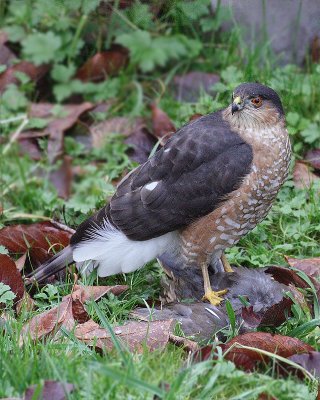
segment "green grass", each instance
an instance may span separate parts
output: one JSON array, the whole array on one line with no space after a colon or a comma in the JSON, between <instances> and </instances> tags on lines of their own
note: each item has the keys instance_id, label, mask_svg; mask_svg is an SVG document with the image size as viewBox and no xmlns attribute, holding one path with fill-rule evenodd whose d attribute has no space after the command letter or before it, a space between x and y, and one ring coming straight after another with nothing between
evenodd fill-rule
<instances>
[{"instance_id":1,"label":"green grass","mask_svg":"<svg viewBox=\"0 0 320 400\"><path fill-rule=\"evenodd\" d=\"M45 101L63 104L69 96L81 92L85 100L95 102L113 99L112 108L97 118L101 120L116 116L150 116L149 102L157 100L178 127L187 122L191 114L212 112L228 104L231 92L238 83L258 79L277 90L283 100L295 158L300 159L306 150L319 147L320 113L320 66L316 65L275 67L275 58L267 42L253 50L247 48L242 35L243 28L235 24L229 33L219 31L222 21L232 18L228 10L220 7L215 17L208 20L204 7L209 7L209 0L194 1L196 8L189 10L182 0L169 3L158 20L151 18L146 7L124 11L118 8L116 0L112 17L97 13L97 1L74 0L59 8L52 1L36 0L22 3L13 1L7 6L0 4L0 18L22 60L39 61L39 57L52 64ZM19 317L0 324L5 333L0 335L0 397L21 396L28 386L49 379L68 381L75 385L77 391L69 398L82 399L153 399L155 394L164 399L257 399L262 392L279 399L315 399L314 384L292 377L280 378L270 366L260 373L246 374L222 359L193 364L186 353L171 344L163 351L134 354L114 352L101 355L76 340L71 332L63 331L59 338L36 343L27 342L21 349L18 344L20 328L34 313L23 312ZM69 131L65 141L65 152L73 157L73 165L81 167L85 173L73 181L71 198L66 201L59 198L48 178L51 169L46 152L47 139L41 139L40 144L45 156L36 162L20 154L16 142L7 147L8 138L23 122L16 117L25 115L31 102L39 100L39 94L33 82L20 73L21 86L9 86L0 98L0 133L5 142L0 142L0 174L1 200L0 227L16 223L32 223L43 217L50 217L75 227L98 208L105 204L105 198L115 191L110 181L135 166L124 153L127 148L120 136L112 136L102 149L88 152ZM294 188L291 177L282 189L272 210L266 219L228 253L231 263L253 267L284 263L284 254L299 257L320 256L320 201L318 188L299 190ZM110 295L100 300L97 305L89 303L88 310L91 317L102 325L106 320L113 326L123 323L133 308L159 296L161 271L156 263L150 263L146 268L131 274L98 280L93 275L81 281L87 284L128 284L130 290L118 297ZM70 77L88 57L107 48L113 37L126 44L133 55L130 65L117 76L97 84L81 84ZM203 94L196 104L176 102L170 91L170 83L174 75L197 70L221 74L221 81L216 85L217 96ZM295 304L292 317L273 332L299 337L319 350L319 327L308 311ZM56 287L48 286L36 300L39 312L58 304L63 295L70 293L71 282L67 281ZM143 48L154 65L146 65L139 55L143 43L138 41L142 31L158 46L158 53ZM44 39L57 48L54 60L51 52L43 51L40 40L44 32L53 32ZM41 121L31 120L28 127L38 126ZM158 54L165 49L163 60ZM111 27L106 33L105 26Z\"/></svg>"}]
</instances>

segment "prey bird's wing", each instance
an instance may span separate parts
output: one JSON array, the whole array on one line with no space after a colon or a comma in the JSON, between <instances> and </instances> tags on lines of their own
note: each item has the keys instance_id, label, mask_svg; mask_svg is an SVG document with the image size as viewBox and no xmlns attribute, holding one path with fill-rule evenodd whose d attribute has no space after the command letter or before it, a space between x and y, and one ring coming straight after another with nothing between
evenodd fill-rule
<instances>
[{"instance_id":1,"label":"prey bird's wing","mask_svg":"<svg viewBox=\"0 0 320 400\"><path fill-rule=\"evenodd\" d=\"M150 239L186 226L195 220L211 212L221 204L231 192L237 189L250 170L253 157L252 147L236 133L232 131L229 126L222 118L221 111L200 118L184 126L168 141L164 147L145 163L137 168L120 183L115 194L109 204L79 226L71 241L72 246L90 237L93 227L100 228L107 220L130 239L140 241Z\"/></svg>"}]
</instances>

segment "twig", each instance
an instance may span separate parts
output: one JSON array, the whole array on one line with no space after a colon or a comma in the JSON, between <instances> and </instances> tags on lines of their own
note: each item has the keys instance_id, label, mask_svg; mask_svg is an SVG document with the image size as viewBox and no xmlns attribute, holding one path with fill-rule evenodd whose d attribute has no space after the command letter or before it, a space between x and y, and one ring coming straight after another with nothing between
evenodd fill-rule
<instances>
[{"instance_id":1,"label":"twig","mask_svg":"<svg viewBox=\"0 0 320 400\"><path fill-rule=\"evenodd\" d=\"M25 115L21 123L18 128L11 136L8 143L7 144L4 148L2 152L2 155L6 155L9 150L11 146L18 138L20 134L23 130L26 125L28 124L29 120L27 116Z\"/></svg>"}]
</instances>

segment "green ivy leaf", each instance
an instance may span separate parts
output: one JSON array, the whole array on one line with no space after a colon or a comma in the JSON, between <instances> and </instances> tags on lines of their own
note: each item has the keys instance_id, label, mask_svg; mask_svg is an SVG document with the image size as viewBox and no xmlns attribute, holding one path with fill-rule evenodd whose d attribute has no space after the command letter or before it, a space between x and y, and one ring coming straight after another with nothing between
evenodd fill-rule
<instances>
[{"instance_id":1,"label":"green ivy leaf","mask_svg":"<svg viewBox=\"0 0 320 400\"><path fill-rule=\"evenodd\" d=\"M10 286L6 285L1 282L0 283L0 304L2 303L7 304L7 303L12 301L16 296L11 290Z\"/></svg>"},{"instance_id":2,"label":"green ivy leaf","mask_svg":"<svg viewBox=\"0 0 320 400\"><path fill-rule=\"evenodd\" d=\"M128 34L123 34L118 36L116 41L129 49L131 56L131 62L138 65L143 72L150 72L157 66L163 66L171 59L176 59L182 56L186 56L189 57L199 53L201 46L199 42L187 38L183 35L152 37L148 31L138 30Z\"/></svg>"},{"instance_id":3,"label":"green ivy leaf","mask_svg":"<svg viewBox=\"0 0 320 400\"><path fill-rule=\"evenodd\" d=\"M75 73L75 66L71 64L67 66L56 64L55 64L51 72L51 75L53 79L59 82L64 83L68 82L73 76Z\"/></svg>"},{"instance_id":4,"label":"green ivy leaf","mask_svg":"<svg viewBox=\"0 0 320 400\"><path fill-rule=\"evenodd\" d=\"M28 36L22 43L24 53L27 58L35 64L38 65L52 61L56 59L56 53L60 48L62 43L60 37L50 31L46 33L35 33Z\"/></svg>"},{"instance_id":5,"label":"green ivy leaf","mask_svg":"<svg viewBox=\"0 0 320 400\"><path fill-rule=\"evenodd\" d=\"M9 254L9 252L7 248L5 246L1 245L0 246L0 254Z\"/></svg>"}]
</instances>

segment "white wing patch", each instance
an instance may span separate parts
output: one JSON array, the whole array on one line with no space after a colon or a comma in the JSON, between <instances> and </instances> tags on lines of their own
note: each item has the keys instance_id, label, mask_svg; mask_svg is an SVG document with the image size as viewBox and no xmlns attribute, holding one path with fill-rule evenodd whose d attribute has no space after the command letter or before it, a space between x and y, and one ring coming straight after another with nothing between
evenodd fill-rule
<instances>
[{"instance_id":1,"label":"white wing patch","mask_svg":"<svg viewBox=\"0 0 320 400\"><path fill-rule=\"evenodd\" d=\"M157 184L158 186L159 181L156 181L152 182L144 186L144 188L150 191L151 191L156 188Z\"/></svg>"},{"instance_id":2,"label":"white wing patch","mask_svg":"<svg viewBox=\"0 0 320 400\"><path fill-rule=\"evenodd\" d=\"M131 272L141 267L149 261L161 255L173 245L176 236L175 232L170 232L153 239L142 241L136 241L128 239L125 234L118 230L106 220L101 228L93 226L90 234L90 239L84 240L76 245L73 251L73 258L79 265L80 269L90 271L96 267L98 270L98 275L102 277L122 273L126 273ZM89 260L93 260L89 264L84 262Z\"/></svg>"}]
</instances>

